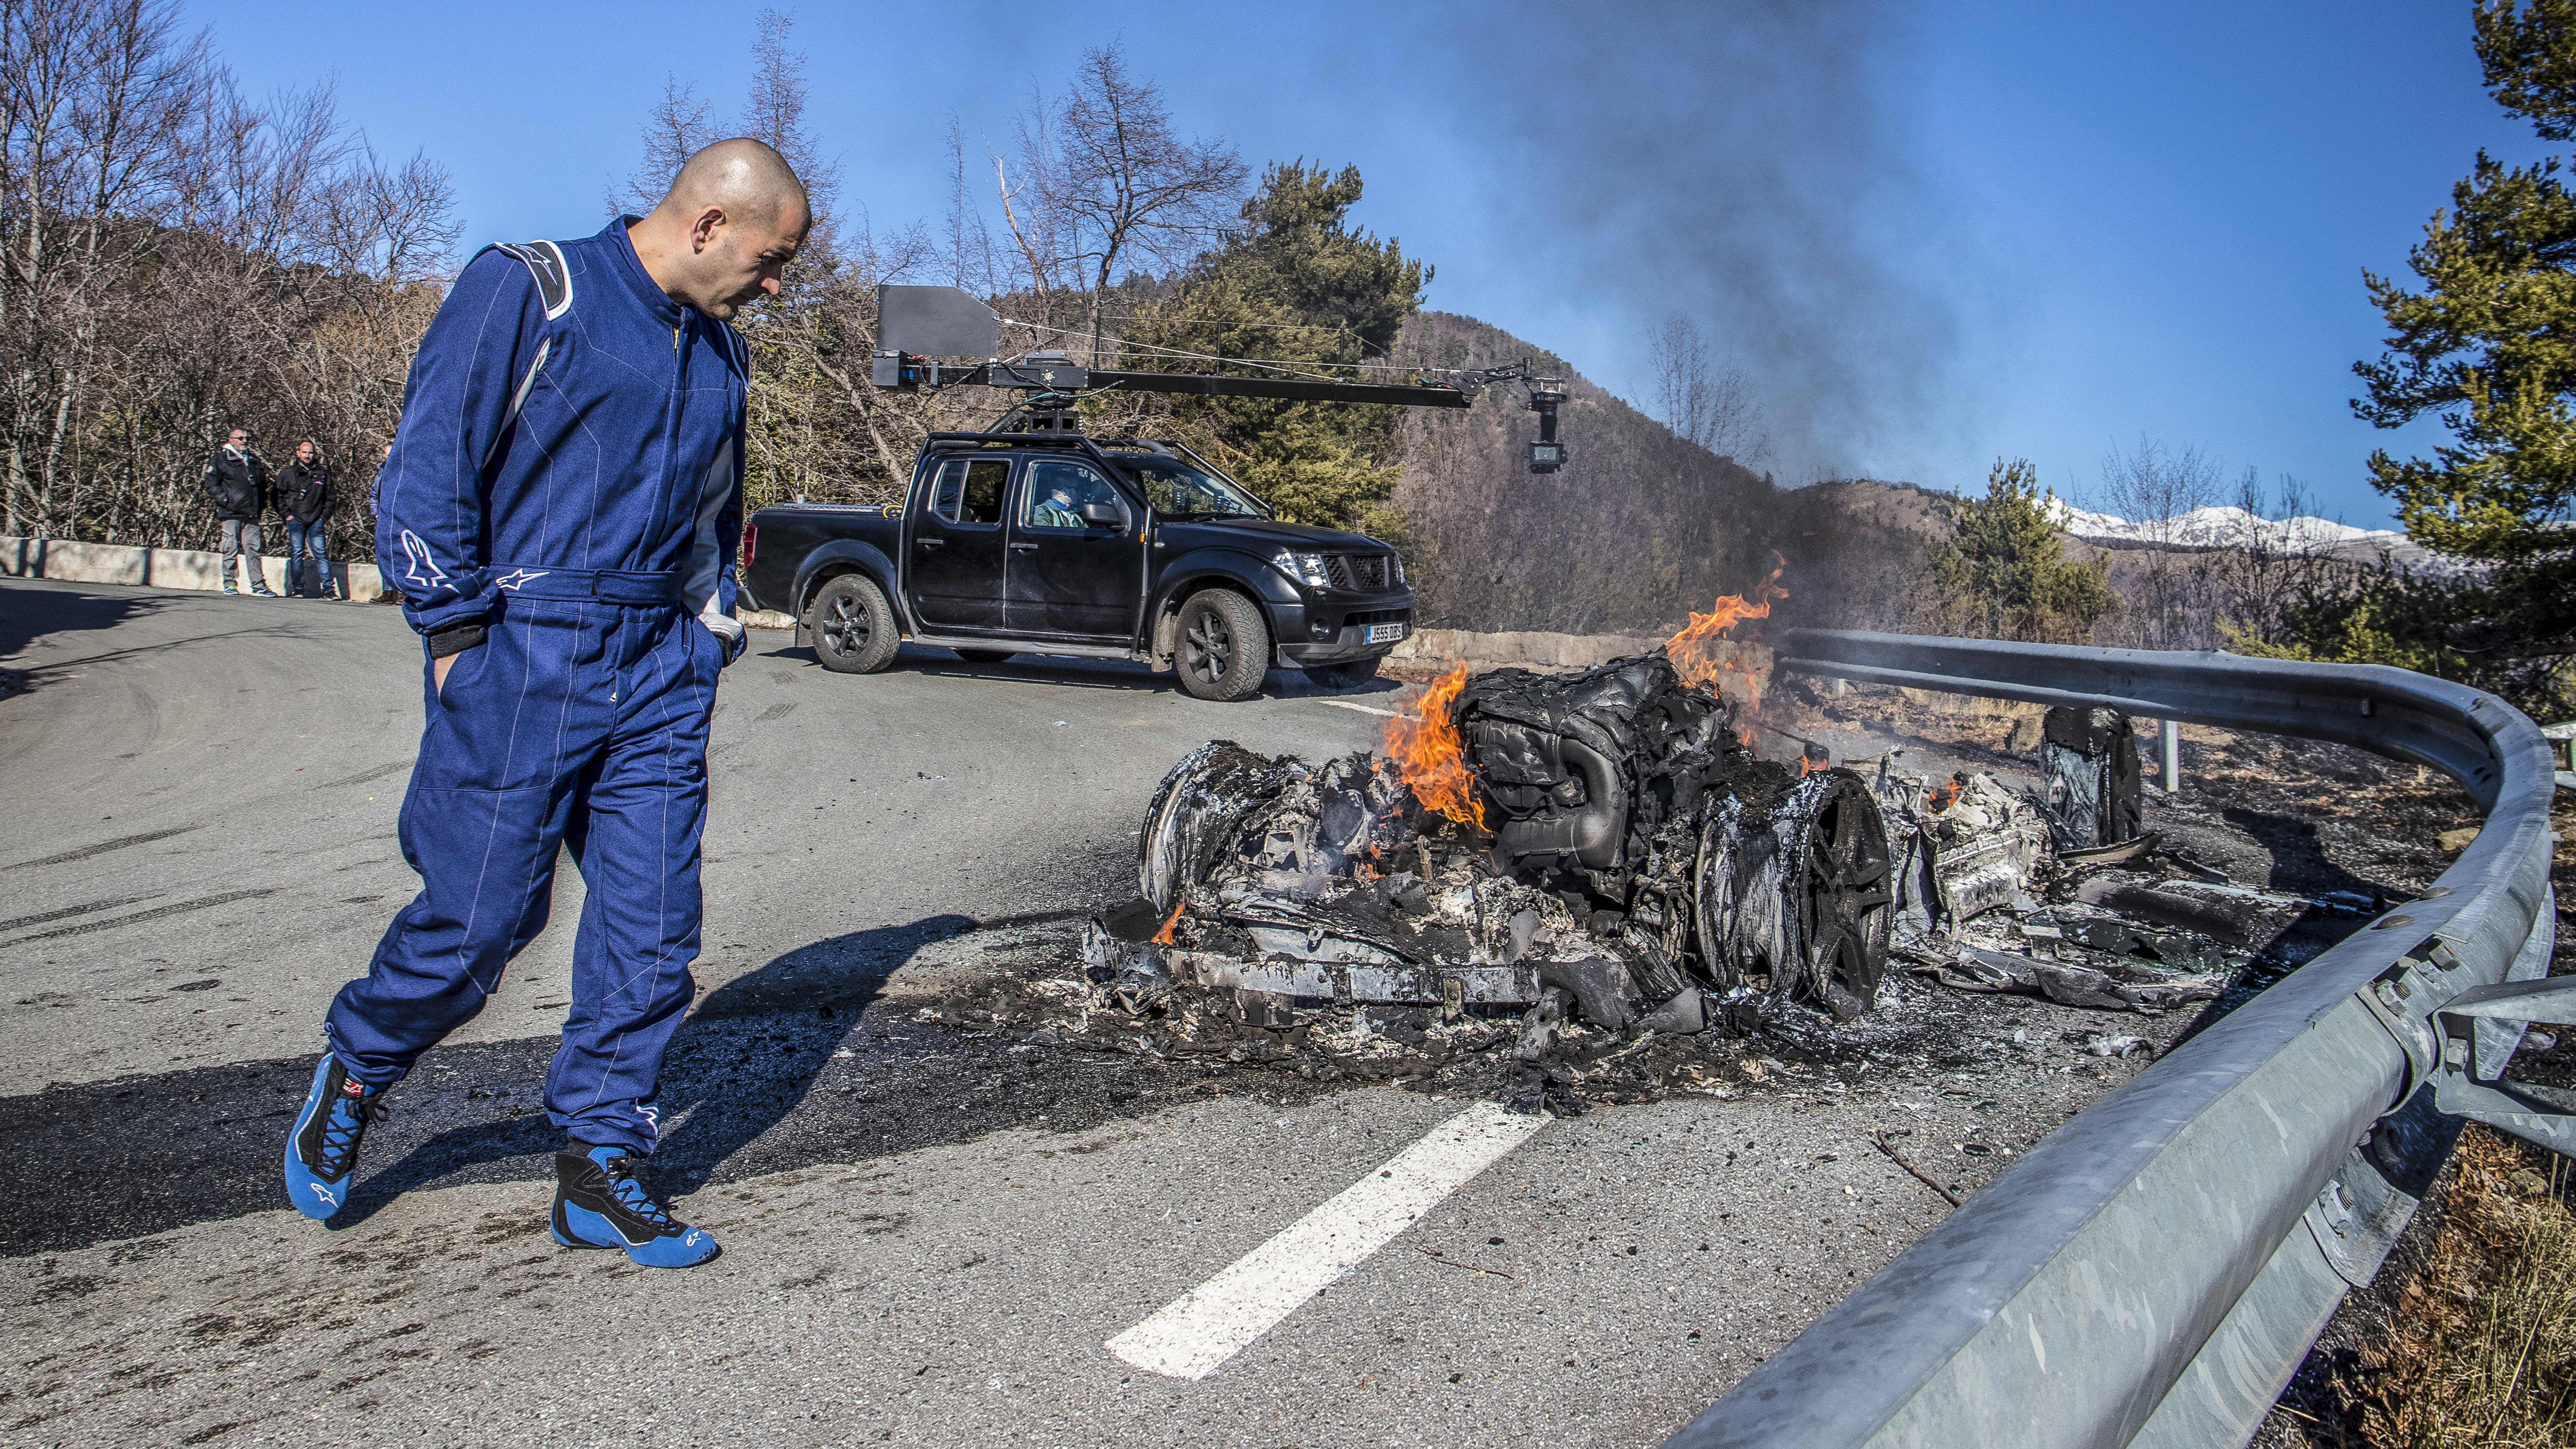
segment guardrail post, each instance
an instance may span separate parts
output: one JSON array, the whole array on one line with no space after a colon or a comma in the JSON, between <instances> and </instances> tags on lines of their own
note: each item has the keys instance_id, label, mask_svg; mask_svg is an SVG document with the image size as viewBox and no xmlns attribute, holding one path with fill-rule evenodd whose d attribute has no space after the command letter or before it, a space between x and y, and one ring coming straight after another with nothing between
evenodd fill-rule
<instances>
[{"instance_id":1,"label":"guardrail post","mask_svg":"<svg viewBox=\"0 0 2576 1449\"><path fill-rule=\"evenodd\" d=\"M2179 787L2179 723L2169 717L2159 721L2159 786L2170 794Z\"/></svg>"}]
</instances>

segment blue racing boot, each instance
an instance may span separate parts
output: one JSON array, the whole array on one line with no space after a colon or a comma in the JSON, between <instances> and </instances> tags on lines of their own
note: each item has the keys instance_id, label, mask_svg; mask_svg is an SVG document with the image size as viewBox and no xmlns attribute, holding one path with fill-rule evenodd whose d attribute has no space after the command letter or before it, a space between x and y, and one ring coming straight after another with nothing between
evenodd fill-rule
<instances>
[{"instance_id":1,"label":"blue racing boot","mask_svg":"<svg viewBox=\"0 0 2576 1449\"><path fill-rule=\"evenodd\" d=\"M715 1257L720 1249L710 1234L674 1219L647 1195L631 1174L628 1148L574 1143L584 1151L566 1150L557 1154L558 1189L552 1212L552 1231L557 1241L569 1247L621 1248L638 1265L671 1268L690 1267Z\"/></svg>"},{"instance_id":2,"label":"blue racing boot","mask_svg":"<svg viewBox=\"0 0 2576 1449\"><path fill-rule=\"evenodd\" d=\"M284 1154L284 1184L295 1207L307 1217L326 1221L344 1206L367 1122L383 1119L387 1111L383 1098L387 1088L369 1087L350 1079L335 1053L326 1053L318 1063L308 1096L290 1134Z\"/></svg>"}]
</instances>

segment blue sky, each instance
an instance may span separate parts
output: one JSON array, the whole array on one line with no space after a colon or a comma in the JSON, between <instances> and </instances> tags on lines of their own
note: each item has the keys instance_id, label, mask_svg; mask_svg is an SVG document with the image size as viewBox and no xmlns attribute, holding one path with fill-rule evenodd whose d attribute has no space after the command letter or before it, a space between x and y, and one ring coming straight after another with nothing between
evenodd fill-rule
<instances>
[{"instance_id":1,"label":"blue sky","mask_svg":"<svg viewBox=\"0 0 2576 1449\"><path fill-rule=\"evenodd\" d=\"M2360 270L2392 271L2481 147L2519 161L2540 145L2482 94L2462 3L1730 5L1321 4L790 5L814 90L813 128L841 166L844 196L883 228L934 218L945 208L945 127L1002 139L1033 89L1060 90L1085 47L1118 38L1188 130L1231 140L1252 164L1301 156L1359 165L1369 185L1358 219L1437 265L1429 305L1482 318L1556 351L1631 400L1650 395L1645 332L1669 309L1699 318L1765 398L1781 482L1845 472L1975 490L1997 456L2029 456L2060 493L2091 497L2107 450L2148 437L2307 482L2327 513L2378 526L2388 515L2362 468L2371 447L2426 448L2434 429L2382 435L2351 417L2352 362L2378 349ZM740 104L755 4L378 7L265 0L189 7L255 93L334 79L343 111L383 154L424 150L453 171L468 243L595 230L606 187L634 170L639 122L670 73L727 113Z\"/></svg>"}]
</instances>

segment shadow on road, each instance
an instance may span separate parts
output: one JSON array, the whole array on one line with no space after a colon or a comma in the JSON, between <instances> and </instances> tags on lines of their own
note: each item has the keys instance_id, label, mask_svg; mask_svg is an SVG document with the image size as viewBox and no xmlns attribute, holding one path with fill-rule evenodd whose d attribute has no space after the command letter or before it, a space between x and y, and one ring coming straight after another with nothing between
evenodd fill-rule
<instances>
[{"instance_id":1,"label":"shadow on road","mask_svg":"<svg viewBox=\"0 0 2576 1449\"><path fill-rule=\"evenodd\" d=\"M2382 898L2382 890L2330 859L2315 823L2238 806L2227 806L2220 811L2227 822L2262 843L2272 858L2265 884L2270 888L2314 895L2341 892L2373 901Z\"/></svg>"},{"instance_id":2,"label":"shadow on road","mask_svg":"<svg viewBox=\"0 0 2576 1449\"><path fill-rule=\"evenodd\" d=\"M675 1186L699 1183L793 1112L888 977L926 945L975 927L971 917L944 914L908 924L850 933L797 948L705 995L676 1033L664 1061L659 1100L663 1134L647 1176ZM332 1227L354 1226L401 1193L514 1159L531 1159L529 1176L549 1176L563 1137L541 1107L543 1071L553 1043L546 1040L533 1074L514 1087L467 1090L469 1099L524 1102L517 1114L470 1122L438 1131L360 1182ZM446 1052L433 1051L420 1065L431 1069Z\"/></svg>"},{"instance_id":3,"label":"shadow on road","mask_svg":"<svg viewBox=\"0 0 2576 1449\"><path fill-rule=\"evenodd\" d=\"M674 1039L663 1076L664 1142L643 1175L667 1193L829 1163L848 1163L970 1140L1014 1126L1075 1133L1203 1091L1210 1073L1232 1077L1228 1092L1262 1091L1283 1102L1330 1089L1286 1074L1044 1047L912 1021L908 1004L881 996L887 977L932 942L979 924L994 929L1081 913L1055 911L978 923L952 914L813 942L708 995ZM315 1066L311 1056L176 1070L0 1098L0 1258L66 1250L287 1207L281 1180L284 1143ZM329 1227L354 1227L404 1191L469 1183L526 1183L527 1231L541 1240L553 1155L562 1139L542 1109L542 1079L557 1042L548 1036L434 1048L391 1098L394 1116L371 1130L351 1204Z\"/></svg>"},{"instance_id":4,"label":"shadow on road","mask_svg":"<svg viewBox=\"0 0 2576 1449\"><path fill-rule=\"evenodd\" d=\"M1133 661L1027 654L994 663L972 663L943 648L905 643L885 672L973 680L1033 682L1080 688L1185 696L1173 674L1156 672ZM1399 694L1406 685L1385 675L1348 689L1333 689L1313 683L1297 670L1273 668L1266 675L1258 697L1273 700L1298 698L1370 700L1372 696ZM815 665L814 652L807 646L784 646L762 651L758 657L800 664Z\"/></svg>"},{"instance_id":5,"label":"shadow on road","mask_svg":"<svg viewBox=\"0 0 2576 1449\"><path fill-rule=\"evenodd\" d=\"M115 595L92 594L61 587L33 587L13 582L0 589L0 667L31 668L31 662L19 657L35 640L56 634L107 629L166 607L167 599L145 594Z\"/></svg>"}]
</instances>

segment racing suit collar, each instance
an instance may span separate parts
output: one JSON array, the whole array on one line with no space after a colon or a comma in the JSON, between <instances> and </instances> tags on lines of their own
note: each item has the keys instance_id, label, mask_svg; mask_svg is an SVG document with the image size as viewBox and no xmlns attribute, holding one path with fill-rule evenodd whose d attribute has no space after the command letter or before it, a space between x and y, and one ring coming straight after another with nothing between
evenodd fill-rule
<instances>
[{"instance_id":1,"label":"racing suit collar","mask_svg":"<svg viewBox=\"0 0 2576 1449\"><path fill-rule=\"evenodd\" d=\"M641 219L633 216L621 216L607 224L598 238L609 243L609 250L614 258L614 268L638 301L667 325L678 327L689 313L657 285L643 266L632 244L627 228Z\"/></svg>"}]
</instances>

